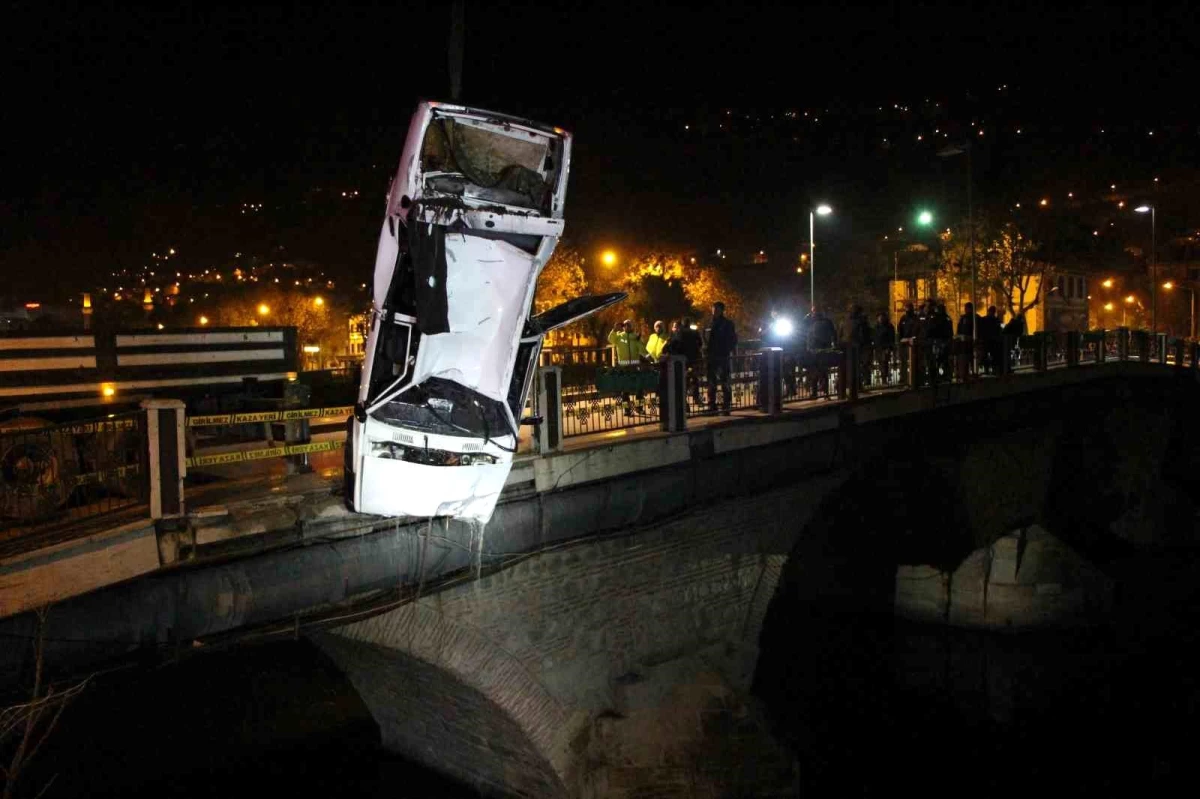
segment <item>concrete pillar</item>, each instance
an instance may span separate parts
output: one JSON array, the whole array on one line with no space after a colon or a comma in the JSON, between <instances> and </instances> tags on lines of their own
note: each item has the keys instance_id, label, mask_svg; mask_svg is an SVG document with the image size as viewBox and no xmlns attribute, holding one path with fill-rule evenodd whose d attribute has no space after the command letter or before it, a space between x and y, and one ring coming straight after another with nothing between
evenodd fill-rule
<instances>
[{"instance_id":1,"label":"concrete pillar","mask_svg":"<svg viewBox=\"0 0 1200 799\"><path fill-rule=\"evenodd\" d=\"M687 408L686 404L687 390L687 373L686 358L678 355L667 356L660 363L659 388L658 395L660 422L660 429L666 432L683 432L686 428Z\"/></svg>"},{"instance_id":2,"label":"concrete pillar","mask_svg":"<svg viewBox=\"0 0 1200 799\"><path fill-rule=\"evenodd\" d=\"M1105 330L1101 330L1097 346L1096 363L1102 364L1106 362L1107 358L1107 333Z\"/></svg>"},{"instance_id":3,"label":"concrete pillar","mask_svg":"<svg viewBox=\"0 0 1200 799\"><path fill-rule=\"evenodd\" d=\"M1117 329L1117 355L1119 361L1127 361L1129 357L1130 329L1123 327Z\"/></svg>"},{"instance_id":4,"label":"concrete pillar","mask_svg":"<svg viewBox=\"0 0 1200 799\"><path fill-rule=\"evenodd\" d=\"M538 452L547 453L561 450L563 446L562 406L561 387L561 368L557 366L540 367L538 375L538 407L543 420L537 430Z\"/></svg>"},{"instance_id":5,"label":"concrete pillar","mask_svg":"<svg viewBox=\"0 0 1200 799\"><path fill-rule=\"evenodd\" d=\"M777 347L772 347L759 350L759 373L758 392L759 408L762 412L774 415L782 412L782 349Z\"/></svg>"},{"instance_id":6,"label":"concrete pillar","mask_svg":"<svg viewBox=\"0 0 1200 799\"><path fill-rule=\"evenodd\" d=\"M1185 368L1186 342L1182 339L1175 338L1172 342L1173 355L1175 363L1175 368L1180 369Z\"/></svg>"},{"instance_id":7,"label":"concrete pillar","mask_svg":"<svg viewBox=\"0 0 1200 799\"><path fill-rule=\"evenodd\" d=\"M141 407L146 414L146 460L148 474L150 517L155 520L182 516L185 512L183 481L186 475L185 444L185 407L183 401L166 399L142 400Z\"/></svg>"},{"instance_id":8,"label":"concrete pillar","mask_svg":"<svg viewBox=\"0 0 1200 799\"><path fill-rule=\"evenodd\" d=\"M1044 332L1033 335L1034 345L1034 363L1036 371L1046 371L1048 364L1048 342L1049 334Z\"/></svg>"},{"instance_id":9,"label":"concrete pillar","mask_svg":"<svg viewBox=\"0 0 1200 799\"><path fill-rule=\"evenodd\" d=\"M1196 369L1200 364L1200 343L1193 342L1189 344L1190 353L1189 364L1192 369Z\"/></svg>"},{"instance_id":10,"label":"concrete pillar","mask_svg":"<svg viewBox=\"0 0 1200 799\"><path fill-rule=\"evenodd\" d=\"M1158 356L1158 362L1164 364L1166 363L1166 359L1168 342L1166 333L1156 333L1153 340L1156 345L1156 349Z\"/></svg>"},{"instance_id":11,"label":"concrete pillar","mask_svg":"<svg viewBox=\"0 0 1200 799\"><path fill-rule=\"evenodd\" d=\"M1080 356L1081 334L1079 331L1068 331L1066 334L1066 365L1069 367L1078 367L1080 363Z\"/></svg>"}]
</instances>

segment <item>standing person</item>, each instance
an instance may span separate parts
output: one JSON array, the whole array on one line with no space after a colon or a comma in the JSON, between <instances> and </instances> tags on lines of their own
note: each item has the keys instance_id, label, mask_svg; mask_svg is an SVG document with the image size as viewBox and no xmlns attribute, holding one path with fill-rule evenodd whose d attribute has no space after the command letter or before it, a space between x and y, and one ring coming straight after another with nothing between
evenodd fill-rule
<instances>
[{"instance_id":1,"label":"standing person","mask_svg":"<svg viewBox=\"0 0 1200 799\"><path fill-rule=\"evenodd\" d=\"M988 307L986 315L979 320L978 325L980 345L982 351L981 364L985 374L995 374L999 366L1002 355L1002 330L996 307L993 305Z\"/></svg>"},{"instance_id":2,"label":"standing person","mask_svg":"<svg viewBox=\"0 0 1200 799\"><path fill-rule=\"evenodd\" d=\"M822 389L828 389L828 353L820 352L837 346L837 333L832 321L825 316L818 308L814 307L809 328L808 346L809 350L809 366L807 373L809 392L810 397L815 398Z\"/></svg>"},{"instance_id":3,"label":"standing person","mask_svg":"<svg viewBox=\"0 0 1200 799\"><path fill-rule=\"evenodd\" d=\"M615 328L608 336L608 340L613 349L614 363L619 368L636 368L647 354L645 345L634 331L634 326L632 320L626 319L619 328ZM627 394L623 396L623 406L626 414L633 414L632 401L635 395ZM644 414L644 393L639 390L636 395L638 414Z\"/></svg>"},{"instance_id":4,"label":"standing person","mask_svg":"<svg viewBox=\"0 0 1200 799\"><path fill-rule=\"evenodd\" d=\"M876 325L873 332L875 354L879 365L882 383L886 385L890 384L890 364L896 345L896 329L890 321L887 314L881 311L877 316Z\"/></svg>"},{"instance_id":5,"label":"standing person","mask_svg":"<svg viewBox=\"0 0 1200 799\"><path fill-rule=\"evenodd\" d=\"M900 319L896 331L898 339L901 340L912 338L916 336L918 331L919 318L915 311L914 305L911 301L906 304L905 312Z\"/></svg>"},{"instance_id":6,"label":"standing person","mask_svg":"<svg viewBox=\"0 0 1200 799\"><path fill-rule=\"evenodd\" d=\"M964 307L964 311L957 324L956 334L967 342L967 351L971 360L969 368L973 374L976 346L975 336L980 320L975 313L973 302L967 302Z\"/></svg>"},{"instance_id":7,"label":"standing person","mask_svg":"<svg viewBox=\"0 0 1200 799\"><path fill-rule=\"evenodd\" d=\"M716 399L717 382L720 381L723 394L721 410L722 415L729 415L731 403L730 374L730 360L737 343L737 336L733 323L724 315L725 307L723 302L718 301L712 305L712 320L708 333L706 352L706 362L708 386L708 404L711 411L717 411Z\"/></svg>"},{"instance_id":8,"label":"standing person","mask_svg":"<svg viewBox=\"0 0 1200 799\"><path fill-rule=\"evenodd\" d=\"M694 320L690 317L684 317L681 324L675 322L672 326L672 334L663 351L667 355L676 355L684 357L686 361L688 387L694 406L700 406L701 402L699 387L698 372L702 358L702 340L700 335L694 328Z\"/></svg>"},{"instance_id":9,"label":"standing person","mask_svg":"<svg viewBox=\"0 0 1200 799\"><path fill-rule=\"evenodd\" d=\"M871 327L861 306L854 304L851 309L847 324L849 345L856 348L859 370L858 378L861 386L869 383L870 367L870 353L872 341Z\"/></svg>"},{"instance_id":10,"label":"standing person","mask_svg":"<svg viewBox=\"0 0 1200 799\"><path fill-rule=\"evenodd\" d=\"M1024 313L1016 313L1003 328L1003 344L1013 356L1011 364L1016 365L1020 356L1020 338L1026 335L1026 326Z\"/></svg>"},{"instance_id":11,"label":"standing person","mask_svg":"<svg viewBox=\"0 0 1200 799\"><path fill-rule=\"evenodd\" d=\"M932 319L932 327L936 359L936 369L948 377L950 376L949 362L950 348L950 343L954 335L953 322L948 314L944 303L938 302L935 307Z\"/></svg>"},{"instance_id":12,"label":"standing person","mask_svg":"<svg viewBox=\"0 0 1200 799\"><path fill-rule=\"evenodd\" d=\"M663 321L659 320L654 323L653 332L646 343L646 347L648 354L652 361L656 362L660 360L665 346L668 340L665 334L665 325Z\"/></svg>"}]
</instances>

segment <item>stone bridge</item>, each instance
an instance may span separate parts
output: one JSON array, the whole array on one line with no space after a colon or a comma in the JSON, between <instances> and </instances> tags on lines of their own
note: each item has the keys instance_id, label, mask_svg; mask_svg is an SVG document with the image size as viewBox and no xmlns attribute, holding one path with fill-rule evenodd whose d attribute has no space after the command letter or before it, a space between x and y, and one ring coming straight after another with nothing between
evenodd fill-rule
<instances>
[{"instance_id":1,"label":"stone bridge","mask_svg":"<svg viewBox=\"0 0 1200 799\"><path fill-rule=\"evenodd\" d=\"M385 745L492 795L553 796L792 795L798 778L793 756L776 742L752 689L766 622L787 646L804 647L803 607L874 611L954 624L1000 628L1088 622L1104 612L1112 589L1105 567L1131 549L1194 538L1200 473L1200 437L1191 415L1198 388L1192 371L1125 362L867 398L858 402L538 458L483 530L459 523L377 524L366 533L335 513L325 535L251 557L181 564L154 575L61 602L49 616L50 660L60 668L89 669L106 658L171 658L237 642L307 634L345 673L373 713ZM27 614L0 621L0 633L31 635L35 621ZM11 649L2 658L11 680L25 664Z\"/></svg>"}]
</instances>

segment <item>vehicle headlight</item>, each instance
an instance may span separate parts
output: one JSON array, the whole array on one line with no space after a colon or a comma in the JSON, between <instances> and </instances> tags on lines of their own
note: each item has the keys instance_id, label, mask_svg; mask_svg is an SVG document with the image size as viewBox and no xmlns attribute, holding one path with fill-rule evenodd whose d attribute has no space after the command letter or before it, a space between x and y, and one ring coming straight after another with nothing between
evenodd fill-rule
<instances>
[{"instance_id":1,"label":"vehicle headlight","mask_svg":"<svg viewBox=\"0 0 1200 799\"><path fill-rule=\"evenodd\" d=\"M495 456L479 452L464 453L419 447L412 447L390 441L370 441L370 455L377 458L401 460L433 466L462 466L496 464L497 460Z\"/></svg>"}]
</instances>

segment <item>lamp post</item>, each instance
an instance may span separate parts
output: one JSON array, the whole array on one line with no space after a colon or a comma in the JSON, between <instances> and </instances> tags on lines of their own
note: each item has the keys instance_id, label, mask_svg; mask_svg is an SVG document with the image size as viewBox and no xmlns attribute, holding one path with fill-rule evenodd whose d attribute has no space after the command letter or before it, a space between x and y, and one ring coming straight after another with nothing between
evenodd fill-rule
<instances>
[{"instance_id":1,"label":"lamp post","mask_svg":"<svg viewBox=\"0 0 1200 799\"><path fill-rule=\"evenodd\" d=\"M810 210L810 256L809 260L810 278L810 311L815 308L815 215L825 216L832 213L832 208L826 204L820 204L815 210Z\"/></svg>"},{"instance_id":2,"label":"lamp post","mask_svg":"<svg viewBox=\"0 0 1200 799\"><path fill-rule=\"evenodd\" d=\"M1157 267L1156 244L1156 215L1155 206L1151 205L1143 205L1133 209L1138 213L1150 213L1151 217L1152 247L1151 259L1152 271L1152 336L1157 336L1157 322L1156 318L1157 306Z\"/></svg>"}]
</instances>

